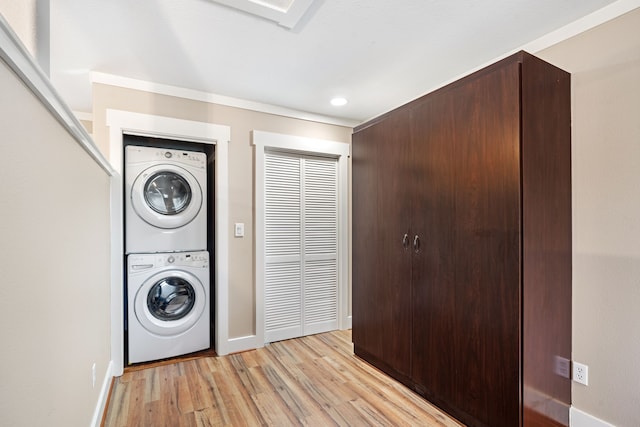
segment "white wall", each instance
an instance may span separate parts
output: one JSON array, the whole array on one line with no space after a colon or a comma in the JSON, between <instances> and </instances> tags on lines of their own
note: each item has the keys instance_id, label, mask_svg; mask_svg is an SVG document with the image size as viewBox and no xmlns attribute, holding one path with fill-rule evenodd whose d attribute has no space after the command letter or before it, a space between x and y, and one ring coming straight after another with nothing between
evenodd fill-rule
<instances>
[{"instance_id":1,"label":"white wall","mask_svg":"<svg viewBox=\"0 0 640 427\"><path fill-rule=\"evenodd\" d=\"M109 176L71 136L7 66L0 60L0 213L0 269L2 273L0 325L0 426L86 426L90 424L110 360L109 255ZM92 385L92 366L96 363L96 386Z\"/></svg>"},{"instance_id":2,"label":"white wall","mask_svg":"<svg viewBox=\"0 0 640 427\"><path fill-rule=\"evenodd\" d=\"M640 8L537 53L542 58L572 73L573 277L573 360L589 365L589 385L572 384L573 406L583 412L618 426L640 426L640 116ZM586 424L574 423L576 427Z\"/></svg>"}]
</instances>

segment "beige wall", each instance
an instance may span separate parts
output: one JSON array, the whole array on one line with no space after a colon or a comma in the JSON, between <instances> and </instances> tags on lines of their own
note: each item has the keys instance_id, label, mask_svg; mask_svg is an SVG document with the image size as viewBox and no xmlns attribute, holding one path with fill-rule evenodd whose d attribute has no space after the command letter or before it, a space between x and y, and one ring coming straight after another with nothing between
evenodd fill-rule
<instances>
[{"instance_id":1,"label":"beige wall","mask_svg":"<svg viewBox=\"0 0 640 427\"><path fill-rule=\"evenodd\" d=\"M245 223L245 238L235 238L231 229L227 231L229 235L229 337L234 338L255 335L255 287L253 273L254 264L253 233L254 208L253 203L253 147L250 142L250 133L253 129L350 143L352 128L324 124L197 101L122 88L101 84L93 84L94 111L93 136L103 153L108 157L109 149L108 129L105 122L107 109L120 110L206 122L229 126L231 130L231 142L229 146L229 224L240 222Z\"/></svg>"},{"instance_id":2,"label":"beige wall","mask_svg":"<svg viewBox=\"0 0 640 427\"><path fill-rule=\"evenodd\" d=\"M0 270L2 274L2 309L0 315L0 426L86 426L90 424L110 358L110 326L109 177L47 111L21 81L0 60L0 174L1 178L0 193ZM92 385L92 363L96 363L97 379L95 389Z\"/></svg>"},{"instance_id":3,"label":"beige wall","mask_svg":"<svg viewBox=\"0 0 640 427\"><path fill-rule=\"evenodd\" d=\"M0 13L9 24L27 50L37 62L45 74L49 75L50 51L50 45L49 41L50 35L50 9L49 0L0 0Z\"/></svg>"},{"instance_id":4,"label":"beige wall","mask_svg":"<svg viewBox=\"0 0 640 427\"><path fill-rule=\"evenodd\" d=\"M618 426L640 426L640 8L632 12L538 53L540 57L572 73L573 149L572 161L573 201L573 359L589 366L589 386L573 383L573 405L578 409Z\"/></svg>"},{"instance_id":5,"label":"beige wall","mask_svg":"<svg viewBox=\"0 0 640 427\"><path fill-rule=\"evenodd\" d=\"M2 14L6 21L10 23L12 29L16 34L32 56L36 57L36 14L37 0L0 0L0 14Z\"/></svg>"}]
</instances>

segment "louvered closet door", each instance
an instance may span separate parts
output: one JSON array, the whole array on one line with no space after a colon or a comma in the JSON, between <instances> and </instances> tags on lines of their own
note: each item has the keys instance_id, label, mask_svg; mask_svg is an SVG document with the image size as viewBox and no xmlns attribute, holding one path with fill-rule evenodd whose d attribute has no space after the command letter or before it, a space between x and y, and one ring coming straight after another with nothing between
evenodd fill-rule
<instances>
[{"instance_id":1,"label":"louvered closet door","mask_svg":"<svg viewBox=\"0 0 640 427\"><path fill-rule=\"evenodd\" d=\"M337 263L337 159L311 157L279 152L266 152L265 160L265 341L270 342L337 329L338 278Z\"/></svg>"}]
</instances>

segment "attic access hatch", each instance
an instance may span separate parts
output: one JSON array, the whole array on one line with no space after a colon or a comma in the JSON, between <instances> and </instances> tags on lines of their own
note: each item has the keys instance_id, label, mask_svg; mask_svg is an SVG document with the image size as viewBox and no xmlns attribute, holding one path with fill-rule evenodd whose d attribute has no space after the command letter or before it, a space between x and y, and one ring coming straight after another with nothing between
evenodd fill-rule
<instances>
[{"instance_id":1,"label":"attic access hatch","mask_svg":"<svg viewBox=\"0 0 640 427\"><path fill-rule=\"evenodd\" d=\"M308 11L315 0L211 0L211 1L275 22L279 25L289 29L293 29L307 11Z\"/></svg>"}]
</instances>

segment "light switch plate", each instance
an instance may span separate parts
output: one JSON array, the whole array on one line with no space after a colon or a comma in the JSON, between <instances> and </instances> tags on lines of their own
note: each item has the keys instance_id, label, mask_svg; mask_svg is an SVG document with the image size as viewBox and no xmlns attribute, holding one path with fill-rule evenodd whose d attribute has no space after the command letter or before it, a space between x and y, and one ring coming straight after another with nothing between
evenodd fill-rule
<instances>
[{"instance_id":1,"label":"light switch plate","mask_svg":"<svg viewBox=\"0 0 640 427\"><path fill-rule=\"evenodd\" d=\"M235 237L244 237L244 223L235 223Z\"/></svg>"}]
</instances>

